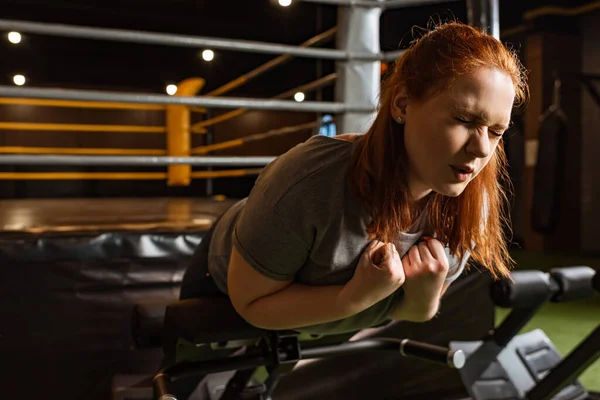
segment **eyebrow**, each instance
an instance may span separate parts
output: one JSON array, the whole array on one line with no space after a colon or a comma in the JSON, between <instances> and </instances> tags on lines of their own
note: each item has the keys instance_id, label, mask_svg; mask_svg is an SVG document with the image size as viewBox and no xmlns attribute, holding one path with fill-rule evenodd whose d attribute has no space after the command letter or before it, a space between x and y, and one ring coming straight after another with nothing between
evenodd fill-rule
<instances>
[{"instance_id":1,"label":"eyebrow","mask_svg":"<svg viewBox=\"0 0 600 400\"><path fill-rule=\"evenodd\" d=\"M468 108L457 105L455 105L454 108L458 113L468 116L473 119L477 122L486 125L490 124L490 117L485 113L477 113L469 110ZM509 126L502 124L495 124L490 127L494 128L498 128L504 130L508 130Z\"/></svg>"}]
</instances>

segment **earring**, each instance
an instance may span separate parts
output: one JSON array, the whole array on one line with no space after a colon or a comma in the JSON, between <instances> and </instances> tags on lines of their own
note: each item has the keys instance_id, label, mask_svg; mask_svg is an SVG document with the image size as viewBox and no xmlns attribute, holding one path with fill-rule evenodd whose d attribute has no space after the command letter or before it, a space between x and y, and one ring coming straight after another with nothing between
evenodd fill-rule
<instances>
[{"instance_id":1,"label":"earring","mask_svg":"<svg viewBox=\"0 0 600 400\"><path fill-rule=\"evenodd\" d=\"M400 116L396 118L396 121L397 123L402 125L402 123L403 125L405 121L404 120L401 116Z\"/></svg>"}]
</instances>

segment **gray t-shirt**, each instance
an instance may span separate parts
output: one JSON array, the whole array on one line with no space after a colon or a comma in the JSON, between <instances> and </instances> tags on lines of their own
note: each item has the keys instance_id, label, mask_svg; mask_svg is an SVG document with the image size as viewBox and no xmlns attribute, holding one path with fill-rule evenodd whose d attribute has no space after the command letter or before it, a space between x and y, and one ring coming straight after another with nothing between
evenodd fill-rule
<instances>
[{"instance_id":1,"label":"gray t-shirt","mask_svg":"<svg viewBox=\"0 0 600 400\"><path fill-rule=\"evenodd\" d=\"M366 230L370 217L347 186L347 175L354 143L324 136L315 136L284 153L266 167L259 176L248 198L241 200L225 212L215 227L209 250L209 270L220 290L227 294L227 272L231 250L233 246L250 265L263 275L276 280L293 280L306 285L323 285L344 284L350 280L361 256L370 242ZM381 324L388 320L402 289L359 314L346 319L299 329L298 331L316 334L334 334L351 332ZM395 244L402 257L427 232L425 216L421 216L409 232L400 232ZM450 261L449 282L457 278L463 270L469 255L459 262L447 252Z\"/></svg>"}]
</instances>

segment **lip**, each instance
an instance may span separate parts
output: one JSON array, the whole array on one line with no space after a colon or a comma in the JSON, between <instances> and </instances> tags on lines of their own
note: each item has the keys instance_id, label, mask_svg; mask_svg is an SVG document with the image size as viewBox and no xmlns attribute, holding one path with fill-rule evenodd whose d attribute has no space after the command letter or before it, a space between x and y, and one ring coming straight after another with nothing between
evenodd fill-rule
<instances>
[{"instance_id":1,"label":"lip","mask_svg":"<svg viewBox=\"0 0 600 400\"><path fill-rule=\"evenodd\" d=\"M452 165L453 168L460 171L464 173L472 174L475 170L473 166L469 165Z\"/></svg>"},{"instance_id":2,"label":"lip","mask_svg":"<svg viewBox=\"0 0 600 400\"><path fill-rule=\"evenodd\" d=\"M472 167L468 168L464 166L451 166L451 168L456 178L459 182L465 182L471 179L471 178L473 174L474 170Z\"/></svg>"}]
</instances>

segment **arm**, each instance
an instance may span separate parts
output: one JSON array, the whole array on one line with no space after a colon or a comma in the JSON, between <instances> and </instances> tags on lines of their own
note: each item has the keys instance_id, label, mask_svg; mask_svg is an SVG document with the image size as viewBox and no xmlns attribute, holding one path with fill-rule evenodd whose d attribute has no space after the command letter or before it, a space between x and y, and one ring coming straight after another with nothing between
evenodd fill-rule
<instances>
[{"instance_id":1,"label":"arm","mask_svg":"<svg viewBox=\"0 0 600 400\"><path fill-rule=\"evenodd\" d=\"M410 307L407 306L405 298L401 297L396 304L389 316L392 320L399 321L421 322L425 322L432 319L438 313L439 309L439 302L437 307L427 311L420 314L415 314ZM449 282L444 284L440 296L440 300L447 290L451 283Z\"/></svg>"},{"instance_id":2,"label":"arm","mask_svg":"<svg viewBox=\"0 0 600 400\"><path fill-rule=\"evenodd\" d=\"M365 305L355 304L346 299L344 286L307 286L287 281L279 281L264 276L247 263L234 248L232 252L228 275L228 290L233 306L242 317L251 324L260 328L272 330L280 330L291 329L335 321L349 317L363 310Z\"/></svg>"}]
</instances>

